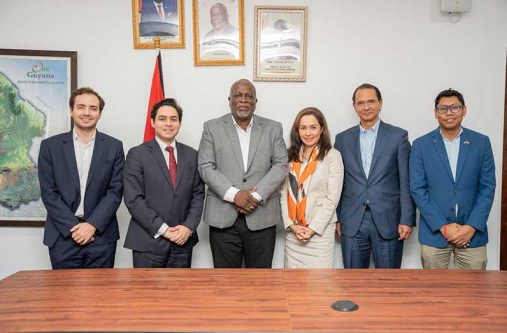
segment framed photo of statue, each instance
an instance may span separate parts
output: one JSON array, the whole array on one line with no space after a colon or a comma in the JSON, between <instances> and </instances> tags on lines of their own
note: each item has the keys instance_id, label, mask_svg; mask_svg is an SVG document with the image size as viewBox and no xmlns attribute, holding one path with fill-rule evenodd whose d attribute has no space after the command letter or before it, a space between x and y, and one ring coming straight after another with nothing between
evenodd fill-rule
<instances>
[{"instance_id":1,"label":"framed photo of statue","mask_svg":"<svg viewBox=\"0 0 507 333\"><path fill-rule=\"evenodd\" d=\"M43 139L60 133L70 131L71 125L68 102L72 91L77 88L77 51L48 51L0 49L0 226L43 226L46 215L46 210L41 200L37 166L40 144Z\"/></svg>"},{"instance_id":2,"label":"framed photo of statue","mask_svg":"<svg viewBox=\"0 0 507 333\"><path fill-rule=\"evenodd\" d=\"M160 40L159 48L185 48L184 31L184 0L132 0L132 15L134 46L135 49L144 49L157 48L155 41Z\"/></svg>"},{"instance_id":3,"label":"framed photo of statue","mask_svg":"<svg viewBox=\"0 0 507 333\"><path fill-rule=\"evenodd\" d=\"M193 17L194 65L199 66L244 65L244 0L193 0Z\"/></svg>"},{"instance_id":4,"label":"framed photo of statue","mask_svg":"<svg viewBox=\"0 0 507 333\"><path fill-rule=\"evenodd\" d=\"M307 30L307 15L308 7L280 6L255 6L255 37L254 60L254 81L298 81L302 82L306 81Z\"/></svg>"}]
</instances>

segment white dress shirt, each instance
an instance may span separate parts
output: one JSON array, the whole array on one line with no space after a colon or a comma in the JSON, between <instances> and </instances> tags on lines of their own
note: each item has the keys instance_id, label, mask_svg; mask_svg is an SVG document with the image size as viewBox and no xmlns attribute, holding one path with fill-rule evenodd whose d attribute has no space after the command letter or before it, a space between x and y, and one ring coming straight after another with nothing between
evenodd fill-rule
<instances>
[{"instance_id":1,"label":"white dress shirt","mask_svg":"<svg viewBox=\"0 0 507 333\"><path fill-rule=\"evenodd\" d=\"M169 174L169 152L165 148L169 146L173 147L174 151L174 156L177 164L178 159L177 156L177 150L176 143L175 139L170 145L168 145L156 136L155 138L161 150L165 160L166 164L168 167L167 171ZM153 238L157 238L164 234L165 232L169 227L169 225L165 223L163 223Z\"/></svg>"},{"instance_id":2,"label":"white dress shirt","mask_svg":"<svg viewBox=\"0 0 507 333\"><path fill-rule=\"evenodd\" d=\"M86 186L92 158L93 154L94 147L96 134L96 130L91 139L88 143L84 143L78 135L74 128L73 133L74 149L80 184L80 192L81 196L79 205L75 214L76 216L80 217L84 217L84 201L86 190Z\"/></svg>"},{"instance_id":3,"label":"white dress shirt","mask_svg":"<svg viewBox=\"0 0 507 333\"><path fill-rule=\"evenodd\" d=\"M239 126L233 116L231 115L234 124L238 135L242 155L244 170L246 172L248 165L248 161L250 141L251 133L253 122L253 116L251 120L245 131L241 126ZM225 194L223 200L234 203L234 199L236 194L240 191L237 187L231 186ZM258 202L262 201L262 197L256 192L252 192L251 194Z\"/></svg>"}]
</instances>

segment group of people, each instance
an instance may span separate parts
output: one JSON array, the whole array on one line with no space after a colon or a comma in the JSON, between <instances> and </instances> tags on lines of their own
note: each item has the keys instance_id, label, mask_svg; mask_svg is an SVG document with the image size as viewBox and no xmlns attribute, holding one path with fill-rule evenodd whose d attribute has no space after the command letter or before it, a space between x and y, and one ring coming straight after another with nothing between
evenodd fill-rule
<instances>
[{"instance_id":1,"label":"group of people","mask_svg":"<svg viewBox=\"0 0 507 333\"><path fill-rule=\"evenodd\" d=\"M41 143L38 165L42 199L47 210L44 244L48 246L52 268L114 267L115 247L119 236L116 212L123 197L131 217L124 245L133 251L133 267L191 267L192 249L198 241L197 228L201 220L209 225L209 238L214 268L271 268L275 246L276 225L282 223L286 231L284 263L286 268L332 268L336 236L341 239L344 268L369 268L371 256L376 268L400 268L404 241L412 235L416 219L416 206L420 211L419 232L423 268L447 268L454 257L454 267L468 269L485 269L487 262L486 245L488 241L487 222L495 192L495 166L490 142L487 136L462 127L462 122L467 110L462 94L452 89L441 91L435 99L434 115L439 125L437 129L415 140L411 148L407 131L381 121L382 97L379 89L371 84L362 84L353 91L352 104L360 123L336 135L333 148L326 119L321 111L314 107L303 108L297 115L290 131L290 147L286 148L281 123L256 115L257 91L250 81L241 79L232 84L228 98L230 113L205 122L198 151L176 140L182 124L183 110L173 98L160 100L151 111L151 123L155 131L155 138L131 149L124 160L122 142L96 130L105 102L92 88L79 88L71 94L69 105L74 125L72 131L48 138Z\"/></svg>"}]
</instances>

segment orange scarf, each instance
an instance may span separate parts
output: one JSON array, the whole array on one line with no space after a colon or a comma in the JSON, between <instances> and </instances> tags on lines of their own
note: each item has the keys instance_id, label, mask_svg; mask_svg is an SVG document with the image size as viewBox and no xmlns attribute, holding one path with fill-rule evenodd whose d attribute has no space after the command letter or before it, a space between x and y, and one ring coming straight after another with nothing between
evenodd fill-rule
<instances>
[{"instance_id":1,"label":"orange scarf","mask_svg":"<svg viewBox=\"0 0 507 333\"><path fill-rule=\"evenodd\" d=\"M307 221L305 216L307 199L307 194L305 190L317 166L318 161L317 158L319 149L315 148L310 155L310 159L302 172L301 171L302 163L297 161L292 161L290 164L290 171L288 177L288 193L287 197L288 203L288 213L289 219L295 223L306 227L309 223Z\"/></svg>"}]
</instances>

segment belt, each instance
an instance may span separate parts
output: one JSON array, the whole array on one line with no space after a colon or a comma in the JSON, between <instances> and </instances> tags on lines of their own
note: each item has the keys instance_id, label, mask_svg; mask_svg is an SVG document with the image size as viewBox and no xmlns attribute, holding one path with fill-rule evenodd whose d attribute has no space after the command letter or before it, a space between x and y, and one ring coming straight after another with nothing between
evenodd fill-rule
<instances>
[{"instance_id":1,"label":"belt","mask_svg":"<svg viewBox=\"0 0 507 333\"><path fill-rule=\"evenodd\" d=\"M87 222L85 218L83 217L76 216L78 219L79 223Z\"/></svg>"}]
</instances>

